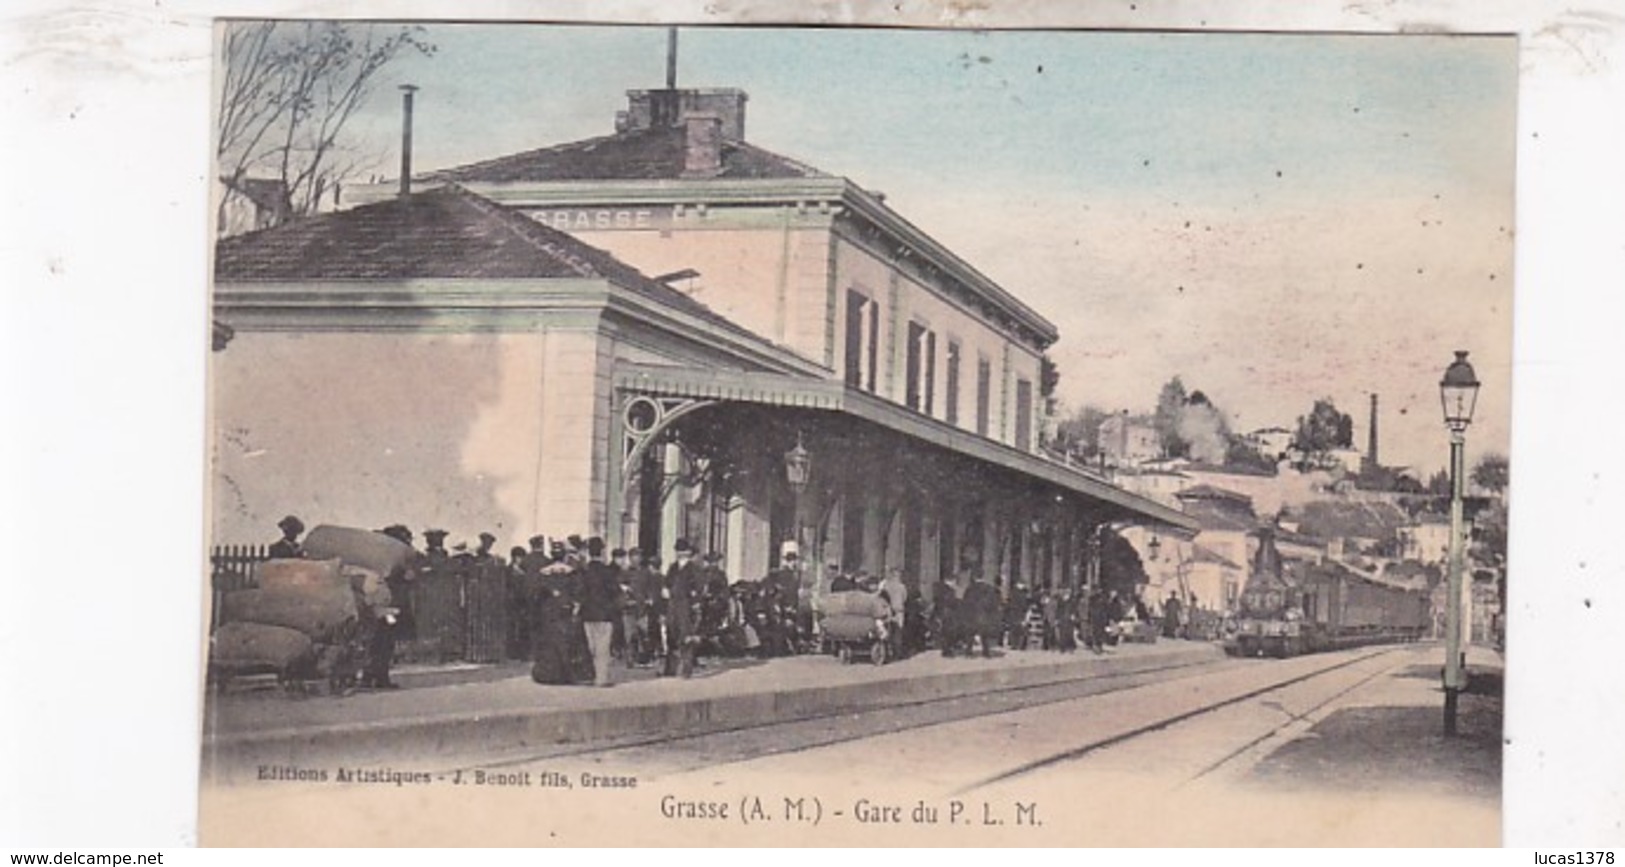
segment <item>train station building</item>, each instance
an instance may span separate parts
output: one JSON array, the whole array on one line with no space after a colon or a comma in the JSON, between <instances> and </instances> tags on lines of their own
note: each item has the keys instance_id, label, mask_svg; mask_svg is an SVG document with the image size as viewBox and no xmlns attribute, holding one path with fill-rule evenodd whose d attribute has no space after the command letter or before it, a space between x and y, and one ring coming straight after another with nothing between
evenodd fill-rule
<instances>
[{"instance_id":1,"label":"train station building","mask_svg":"<svg viewBox=\"0 0 1625 867\"><path fill-rule=\"evenodd\" d=\"M220 241L215 258L214 316L234 337L212 360L215 541L255 540L287 511L342 525L442 524L458 539L489 529L510 546L532 535L596 534L667 557L679 536L722 554L730 577L760 577L794 544L812 566L874 573L893 568L923 587L963 569L1007 581L1056 586L1078 581L1097 527L1133 524L1197 528L1183 513L1048 456L1041 450L1043 352L1060 337L1054 325L859 185L748 143L741 90L633 90L611 134L412 177L410 185L347 190L344 209Z\"/></svg>"}]
</instances>

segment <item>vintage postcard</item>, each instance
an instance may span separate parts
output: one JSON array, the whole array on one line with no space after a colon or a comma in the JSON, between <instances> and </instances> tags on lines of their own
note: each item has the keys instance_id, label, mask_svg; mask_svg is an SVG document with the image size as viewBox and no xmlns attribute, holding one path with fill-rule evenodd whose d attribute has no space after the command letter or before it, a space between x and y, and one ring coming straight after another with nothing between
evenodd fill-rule
<instances>
[{"instance_id":1,"label":"vintage postcard","mask_svg":"<svg viewBox=\"0 0 1625 867\"><path fill-rule=\"evenodd\" d=\"M1090 30L968 30L226 19L217 24L207 667L199 840L206 845L1496 845L1500 838L1518 44L1513 36Z\"/></svg>"}]
</instances>

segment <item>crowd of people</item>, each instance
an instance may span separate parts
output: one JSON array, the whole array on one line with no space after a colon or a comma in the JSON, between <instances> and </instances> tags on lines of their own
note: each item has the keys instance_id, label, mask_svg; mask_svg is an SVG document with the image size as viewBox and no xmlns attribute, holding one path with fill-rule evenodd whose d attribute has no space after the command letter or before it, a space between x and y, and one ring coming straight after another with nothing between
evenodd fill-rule
<instances>
[{"instance_id":1,"label":"crowd of people","mask_svg":"<svg viewBox=\"0 0 1625 867\"><path fill-rule=\"evenodd\" d=\"M395 689L389 671L397 657L427 662L529 660L537 683L613 685L611 661L629 668L659 668L662 674L689 677L705 656L790 654L800 649L800 574L792 554L784 567L758 581L730 582L715 551L701 555L687 539L676 542L674 561L663 571L659 557L634 549L608 548L602 538L534 536L504 559L494 551L496 536L482 532L472 550L466 543L447 548L445 530L425 529L423 550L414 549L405 566L386 577L392 601L387 612L364 612L362 688ZM303 522L291 515L279 524L284 534L267 552L271 558L302 557ZM377 531L412 546L415 535L402 524Z\"/></svg>"},{"instance_id":2,"label":"crowd of people","mask_svg":"<svg viewBox=\"0 0 1625 867\"><path fill-rule=\"evenodd\" d=\"M759 579L730 581L716 552L699 553L687 538L676 541L674 561L664 567L658 555L636 549L608 548L602 538L534 536L505 559L495 552L496 536L484 531L472 548L464 542L447 549L445 530L427 529L403 568L386 577L392 602L386 611L363 613L360 687L393 690L390 670L397 657L427 662L527 660L536 683L614 685L613 664L686 678L715 657L788 655L825 649L819 635L820 596L850 592L873 594L892 660L935 649L945 655L991 653L996 649L1105 652L1123 621L1153 619L1138 596L1102 586L1089 593L1005 583L1006 592L969 570L936 584L927 597L896 568L877 576L825 564L823 581L808 577L793 548L782 553L780 566ZM280 523L284 535L268 551L272 558L300 557L303 522L291 515ZM1184 637L1181 601L1172 596L1162 607L1162 635ZM405 525L393 525L377 531L412 547L416 538Z\"/></svg>"}]
</instances>

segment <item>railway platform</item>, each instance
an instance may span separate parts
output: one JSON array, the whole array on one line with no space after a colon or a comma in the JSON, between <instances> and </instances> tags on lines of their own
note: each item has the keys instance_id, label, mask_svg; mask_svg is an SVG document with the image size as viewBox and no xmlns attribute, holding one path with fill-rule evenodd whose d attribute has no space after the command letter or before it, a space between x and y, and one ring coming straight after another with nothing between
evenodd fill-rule
<instances>
[{"instance_id":1,"label":"railway platform","mask_svg":"<svg viewBox=\"0 0 1625 867\"><path fill-rule=\"evenodd\" d=\"M204 707L205 773L243 773L262 765L308 765L319 760L376 761L409 757L420 766L469 750L490 753L561 743L590 742L696 729L724 729L838 714L844 711L914 703L1085 679L1120 676L1206 664L1224 658L1220 645L1186 640L1113 647L1104 654L1005 650L990 658L943 657L933 651L877 667L866 663L844 665L831 656L813 655L762 660L715 660L687 680L656 676L652 670L615 667L616 687L537 685L522 665L401 670L399 690L357 693L346 697L292 697L274 688L237 688L208 695Z\"/></svg>"}]
</instances>

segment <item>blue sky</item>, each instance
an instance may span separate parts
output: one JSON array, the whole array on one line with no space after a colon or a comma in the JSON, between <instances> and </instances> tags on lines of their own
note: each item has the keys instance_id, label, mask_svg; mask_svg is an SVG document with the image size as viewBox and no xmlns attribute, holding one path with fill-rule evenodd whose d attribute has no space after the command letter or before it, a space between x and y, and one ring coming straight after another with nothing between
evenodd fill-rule
<instances>
[{"instance_id":1,"label":"blue sky","mask_svg":"<svg viewBox=\"0 0 1625 867\"><path fill-rule=\"evenodd\" d=\"M1241 429L1292 423L1317 397L1330 396L1355 416L1362 444L1367 394L1381 394L1384 458L1430 470L1444 463L1435 385L1454 348L1470 349L1485 385L1473 448L1506 450L1509 429L1516 45L1513 39L1482 37L721 28L685 28L681 35L679 85L739 87L749 92L747 139L888 194L891 205L1057 323L1063 400L1113 409L1149 407L1160 384L1175 374L1211 395ZM379 173L392 174L399 128L397 82L419 84L414 157L422 170L608 133L627 88L658 87L664 81L664 28L440 25L428 28L437 53L391 66L353 128L360 145L379 154Z\"/></svg>"}]
</instances>

